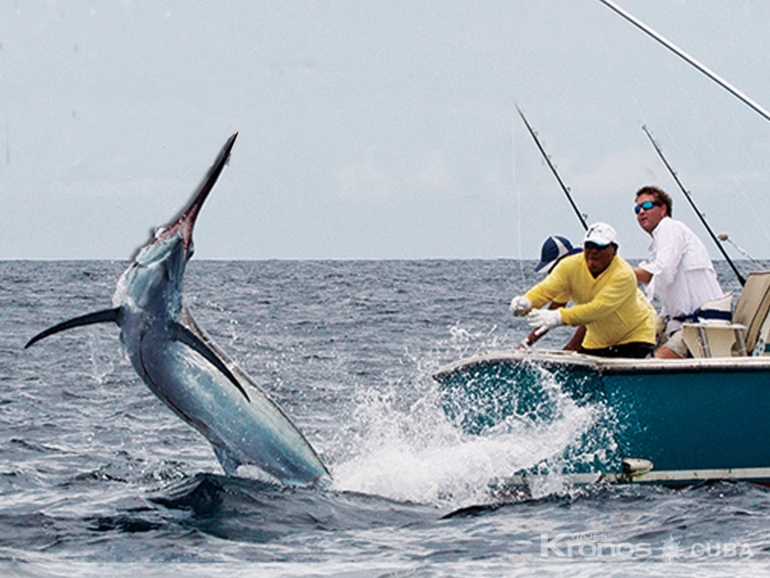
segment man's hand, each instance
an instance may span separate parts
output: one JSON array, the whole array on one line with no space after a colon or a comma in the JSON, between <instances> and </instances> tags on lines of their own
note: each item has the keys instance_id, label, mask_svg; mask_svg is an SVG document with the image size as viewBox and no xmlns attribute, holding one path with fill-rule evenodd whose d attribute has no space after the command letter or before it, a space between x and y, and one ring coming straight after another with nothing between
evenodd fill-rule
<instances>
[{"instance_id":1,"label":"man's hand","mask_svg":"<svg viewBox=\"0 0 770 578\"><path fill-rule=\"evenodd\" d=\"M532 307L532 302L525 296L515 296L512 300L510 305L510 309L513 316L521 317L525 315Z\"/></svg>"},{"instance_id":2,"label":"man's hand","mask_svg":"<svg viewBox=\"0 0 770 578\"><path fill-rule=\"evenodd\" d=\"M633 269L638 283L643 283L641 284L647 285L651 282L653 275L646 270L638 267Z\"/></svg>"},{"instance_id":3,"label":"man's hand","mask_svg":"<svg viewBox=\"0 0 770 578\"><path fill-rule=\"evenodd\" d=\"M529 314L528 319L529 325L533 327L542 327L549 329L559 326L563 324L561 314L559 309L554 310L536 309Z\"/></svg>"}]
</instances>

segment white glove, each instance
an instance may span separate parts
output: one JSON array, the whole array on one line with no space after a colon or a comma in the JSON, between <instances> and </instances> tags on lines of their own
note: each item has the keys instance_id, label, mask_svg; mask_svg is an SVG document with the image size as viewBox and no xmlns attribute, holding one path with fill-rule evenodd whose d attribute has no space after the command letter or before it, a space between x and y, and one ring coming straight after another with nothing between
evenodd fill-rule
<instances>
[{"instance_id":1,"label":"white glove","mask_svg":"<svg viewBox=\"0 0 770 578\"><path fill-rule=\"evenodd\" d=\"M512 300L510 305L510 309L513 316L521 317L525 315L532 307L532 302L525 296L515 296Z\"/></svg>"},{"instance_id":2,"label":"white glove","mask_svg":"<svg viewBox=\"0 0 770 578\"><path fill-rule=\"evenodd\" d=\"M559 326L563 324L561 314L559 309L550 310L548 309L535 309L529 314L528 319L529 325L533 327L543 327L549 329Z\"/></svg>"}]
</instances>

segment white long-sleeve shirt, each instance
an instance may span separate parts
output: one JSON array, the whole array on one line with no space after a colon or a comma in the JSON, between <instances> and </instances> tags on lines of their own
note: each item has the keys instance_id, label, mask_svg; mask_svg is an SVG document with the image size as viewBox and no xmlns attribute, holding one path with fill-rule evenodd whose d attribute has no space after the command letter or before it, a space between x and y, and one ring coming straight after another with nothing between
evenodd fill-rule
<instances>
[{"instance_id":1,"label":"white long-sleeve shirt","mask_svg":"<svg viewBox=\"0 0 770 578\"><path fill-rule=\"evenodd\" d=\"M714 268L703 242L683 223L664 216L652 233L653 241L649 248L651 257L638 265L653 276L647 287L647 295L650 300L657 294L662 305L661 314L665 319L681 315L691 314L704 303L721 297L723 293ZM670 334L681 326L681 322L670 318L665 331Z\"/></svg>"}]
</instances>

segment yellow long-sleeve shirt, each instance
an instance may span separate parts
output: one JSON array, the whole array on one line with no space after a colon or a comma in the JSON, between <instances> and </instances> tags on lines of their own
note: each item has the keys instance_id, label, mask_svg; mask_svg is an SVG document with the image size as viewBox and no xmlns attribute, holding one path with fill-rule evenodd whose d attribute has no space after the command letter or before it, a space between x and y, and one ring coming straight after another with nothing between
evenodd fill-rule
<instances>
[{"instance_id":1,"label":"yellow long-sleeve shirt","mask_svg":"<svg viewBox=\"0 0 770 578\"><path fill-rule=\"evenodd\" d=\"M563 258L545 279L527 292L526 297L530 299L534 307L541 307L557 298L563 300L567 294L575 306L559 309L564 325L587 327L582 346L587 349L597 349L634 342L655 343L655 311L638 287L632 267L623 259L616 255L606 270L594 279L589 270L581 253Z\"/></svg>"}]
</instances>

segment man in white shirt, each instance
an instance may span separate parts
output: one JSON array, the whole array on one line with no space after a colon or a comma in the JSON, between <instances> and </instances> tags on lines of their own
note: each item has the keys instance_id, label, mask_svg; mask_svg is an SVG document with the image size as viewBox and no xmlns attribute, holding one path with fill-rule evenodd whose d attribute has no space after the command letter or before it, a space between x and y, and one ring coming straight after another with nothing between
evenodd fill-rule
<instances>
[{"instance_id":1,"label":"man in white shirt","mask_svg":"<svg viewBox=\"0 0 770 578\"><path fill-rule=\"evenodd\" d=\"M722 297L723 293L714 268L703 242L682 222L672 219L672 201L669 195L657 187L648 186L637 190L635 210L639 224L654 239L649 248L650 258L634 269L638 281L647 285L647 295L650 300L657 294L662 305L661 314L666 324L664 337L668 339L656 350L655 356L661 358L676 358L687 357L687 348L682 337L681 324L686 317L693 314L703 303Z\"/></svg>"}]
</instances>

